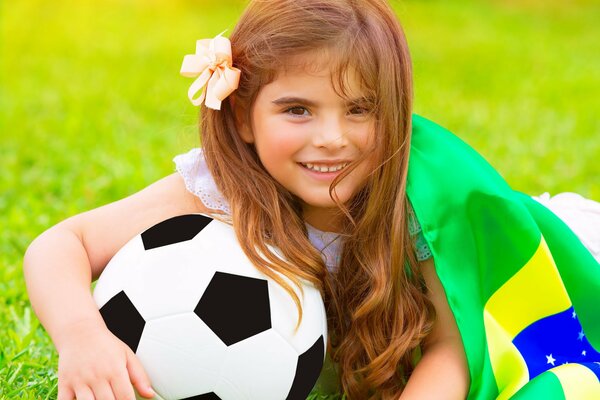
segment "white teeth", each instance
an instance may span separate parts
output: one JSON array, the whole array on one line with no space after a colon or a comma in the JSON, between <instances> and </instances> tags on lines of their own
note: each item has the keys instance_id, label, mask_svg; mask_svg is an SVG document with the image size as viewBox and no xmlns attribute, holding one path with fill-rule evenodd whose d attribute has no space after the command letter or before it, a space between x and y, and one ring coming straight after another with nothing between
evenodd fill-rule
<instances>
[{"instance_id":1,"label":"white teeth","mask_svg":"<svg viewBox=\"0 0 600 400\"><path fill-rule=\"evenodd\" d=\"M311 170L324 173L325 172L335 172L340 170L346 167L349 163L345 163L333 166L318 165L310 163L306 163L306 164L303 163L302 165Z\"/></svg>"}]
</instances>

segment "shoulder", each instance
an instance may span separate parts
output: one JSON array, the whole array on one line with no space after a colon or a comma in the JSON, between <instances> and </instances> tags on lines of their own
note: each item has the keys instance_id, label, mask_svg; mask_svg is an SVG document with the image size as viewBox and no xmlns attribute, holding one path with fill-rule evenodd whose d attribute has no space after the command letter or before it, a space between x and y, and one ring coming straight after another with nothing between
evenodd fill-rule
<instances>
[{"instance_id":1,"label":"shoulder","mask_svg":"<svg viewBox=\"0 0 600 400\"><path fill-rule=\"evenodd\" d=\"M184 178L178 173L171 173L171 174L156 182L146 188L149 197L156 196L156 200L170 202L174 212L187 213L208 213L210 210L199 199L199 198L189 191L186 185Z\"/></svg>"},{"instance_id":2,"label":"shoulder","mask_svg":"<svg viewBox=\"0 0 600 400\"><path fill-rule=\"evenodd\" d=\"M219 214L231 214L230 208L228 202L219 190L213 177L209 170L205 160L202 148L193 148L187 152L176 156L173 159L178 173L181 177L187 191L198 198L206 208L214 211Z\"/></svg>"}]
</instances>

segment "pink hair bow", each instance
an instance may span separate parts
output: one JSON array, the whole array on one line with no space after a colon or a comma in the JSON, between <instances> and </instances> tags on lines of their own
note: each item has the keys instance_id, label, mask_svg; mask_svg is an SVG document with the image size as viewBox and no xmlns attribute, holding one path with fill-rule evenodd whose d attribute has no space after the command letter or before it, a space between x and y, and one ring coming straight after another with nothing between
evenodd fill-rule
<instances>
[{"instance_id":1,"label":"pink hair bow","mask_svg":"<svg viewBox=\"0 0 600 400\"><path fill-rule=\"evenodd\" d=\"M229 39L221 36L224 32L212 39L204 39L196 41L196 54L186 55L183 61L180 73L186 77L198 77L191 85L188 91L188 96L193 105L198 106L205 100L206 107L220 111L221 102L238 87L240 75L240 70L232 66L231 45ZM193 97L200 93L197 99Z\"/></svg>"}]
</instances>

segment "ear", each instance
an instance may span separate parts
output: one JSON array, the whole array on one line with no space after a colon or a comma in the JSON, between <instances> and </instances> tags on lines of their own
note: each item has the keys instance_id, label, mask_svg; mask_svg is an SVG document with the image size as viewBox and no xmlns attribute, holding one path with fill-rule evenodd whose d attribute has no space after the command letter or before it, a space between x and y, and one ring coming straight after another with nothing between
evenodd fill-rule
<instances>
[{"instance_id":1,"label":"ear","mask_svg":"<svg viewBox=\"0 0 600 400\"><path fill-rule=\"evenodd\" d=\"M250 144L254 142L254 137L251 130L250 125L246 117L246 111L240 107L236 107L235 97L233 95L230 100L234 115L236 128L240 136L243 141Z\"/></svg>"}]
</instances>

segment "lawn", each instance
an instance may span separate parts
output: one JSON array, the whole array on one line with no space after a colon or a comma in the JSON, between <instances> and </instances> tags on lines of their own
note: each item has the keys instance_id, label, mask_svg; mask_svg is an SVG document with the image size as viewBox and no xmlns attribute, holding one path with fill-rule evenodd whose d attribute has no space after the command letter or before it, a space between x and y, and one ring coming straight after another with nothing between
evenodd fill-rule
<instances>
[{"instance_id":1,"label":"lawn","mask_svg":"<svg viewBox=\"0 0 600 400\"><path fill-rule=\"evenodd\" d=\"M178 76L182 57L193 52L196 39L214 36L225 29L231 30L244 5L241 1L108 0L100 2L66 0L58 2L32 1L0 1L0 232L0 399L55 399L57 354L30 307L21 270L22 256L28 244L42 231L69 216L120 199L175 171L171 158L198 144L196 122L198 113L185 96L190 80ZM415 78L415 111L449 128L482 153L515 189L532 194L572 191L600 201L600 53L598 49L600 6L597 1L488 0L476 1L392 1L404 26L412 50Z\"/></svg>"}]
</instances>

